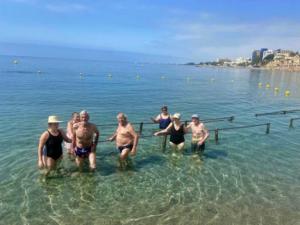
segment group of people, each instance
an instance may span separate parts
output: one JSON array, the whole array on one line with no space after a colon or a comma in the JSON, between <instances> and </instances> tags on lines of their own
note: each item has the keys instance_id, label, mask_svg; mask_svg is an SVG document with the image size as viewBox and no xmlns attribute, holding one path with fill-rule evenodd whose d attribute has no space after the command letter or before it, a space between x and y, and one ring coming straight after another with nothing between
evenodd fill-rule
<instances>
[{"instance_id":1,"label":"group of people","mask_svg":"<svg viewBox=\"0 0 300 225\"><path fill-rule=\"evenodd\" d=\"M96 150L100 134L99 130L95 124L89 122L89 116L88 112L84 110L79 113L74 112L70 121L68 121L66 134L59 126L60 121L58 117L53 115L48 117L48 128L40 137L38 148L38 167L47 169L47 174L55 168L57 162L62 158L63 154L62 142L65 141L65 147L69 154L75 155L75 161L80 170L82 169L85 158L89 160L89 166L91 171L96 170ZM192 115L192 121L186 127L180 120L180 113L175 113L172 117L168 112L167 106L163 106L161 109L161 113L155 118L150 119L155 123L159 123L160 130L154 133L155 136L166 135L170 134L170 144L172 148L181 151L184 149L185 140L184 135L191 131L192 135L192 139L191 148L193 152L198 152L202 154L205 148L205 142L209 135L208 131L200 120L197 114ZM135 155L137 151L137 147L139 138L139 134L135 131L133 126L128 121L127 117L124 113L120 113L117 115L118 125L113 135L106 140L111 141L115 141L116 147L120 154L119 156L120 164L124 166L129 155Z\"/></svg>"}]
</instances>

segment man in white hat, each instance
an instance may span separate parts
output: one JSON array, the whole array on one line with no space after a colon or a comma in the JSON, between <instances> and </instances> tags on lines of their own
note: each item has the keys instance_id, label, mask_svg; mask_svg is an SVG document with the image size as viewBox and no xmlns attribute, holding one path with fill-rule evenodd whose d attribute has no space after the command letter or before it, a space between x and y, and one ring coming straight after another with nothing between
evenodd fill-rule
<instances>
[{"instance_id":1,"label":"man in white hat","mask_svg":"<svg viewBox=\"0 0 300 225\"><path fill-rule=\"evenodd\" d=\"M187 127L187 129L190 129L192 133L192 135L191 148L192 152L196 152L196 151L202 155L205 148L205 142L209 136L209 131L205 128L204 124L200 121L199 117L197 114L193 114L192 117L192 121Z\"/></svg>"},{"instance_id":2,"label":"man in white hat","mask_svg":"<svg viewBox=\"0 0 300 225\"><path fill-rule=\"evenodd\" d=\"M55 168L57 161L61 159L63 154L62 144L63 140L64 140L70 144L72 140L67 137L65 133L62 129L59 129L59 123L61 122L57 116L52 115L48 117L48 128L41 136L39 141L38 152L38 167L41 169L46 168L47 170L46 176L47 175L48 175L50 171L51 170Z\"/></svg>"},{"instance_id":3,"label":"man in white hat","mask_svg":"<svg viewBox=\"0 0 300 225\"><path fill-rule=\"evenodd\" d=\"M89 122L89 116L88 112L84 110L80 112L80 122L75 124L74 128L73 145L74 151L76 158L76 163L78 167L82 170L83 162L85 158L89 158L89 165L92 172L96 169L96 149L100 133L97 128L96 125Z\"/></svg>"}]
</instances>

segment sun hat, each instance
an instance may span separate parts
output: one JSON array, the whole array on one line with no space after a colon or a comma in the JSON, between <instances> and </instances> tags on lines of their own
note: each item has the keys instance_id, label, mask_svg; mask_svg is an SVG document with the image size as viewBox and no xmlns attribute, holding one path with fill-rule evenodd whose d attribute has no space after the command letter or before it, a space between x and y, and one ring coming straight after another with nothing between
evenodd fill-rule
<instances>
[{"instance_id":1,"label":"sun hat","mask_svg":"<svg viewBox=\"0 0 300 225\"><path fill-rule=\"evenodd\" d=\"M52 115L48 117L48 123L59 123L64 121L60 121L58 117L54 115Z\"/></svg>"},{"instance_id":2,"label":"sun hat","mask_svg":"<svg viewBox=\"0 0 300 225\"><path fill-rule=\"evenodd\" d=\"M181 117L180 113L176 113L173 115L173 119L174 118L180 119Z\"/></svg>"},{"instance_id":3,"label":"sun hat","mask_svg":"<svg viewBox=\"0 0 300 225\"><path fill-rule=\"evenodd\" d=\"M198 114L194 114L190 117L193 118L199 119L199 118Z\"/></svg>"}]
</instances>

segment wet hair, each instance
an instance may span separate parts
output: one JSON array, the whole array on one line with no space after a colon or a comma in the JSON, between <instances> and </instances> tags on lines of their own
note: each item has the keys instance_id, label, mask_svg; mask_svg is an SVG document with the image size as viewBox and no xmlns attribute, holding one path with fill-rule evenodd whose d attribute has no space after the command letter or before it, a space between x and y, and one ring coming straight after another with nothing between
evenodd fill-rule
<instances>
[{"instance_id":1,"label":"wet hair","mask_svg":"<svg viewBox=\"0 0 300 225\"><path fill-rule=\"evenodd\" d=\"M164 106L161 107L162 112L164 110L168 111L168 107L164 105Z\"/></svg>"},{"instance_id":2,"label":"wet hair","mask_svg":"<svg viewBox=\"0 0 300 225\"><path fill-rule=\"evenodd\" d=\"M80 115L85 115L83 114L89 115L87 111L86 110L82 110L79 114Z\"/></svg>"},{"instance_id":3,"label":"wet hair","mask_svg":"<svg viewBox=\"0 0 300 225\"><path fill-rule=\"evenodd\" d=\"M127 121L127 115L121 112L119 114L118 112L117 118L121 117Z\"/></svg>"}]
</instances>

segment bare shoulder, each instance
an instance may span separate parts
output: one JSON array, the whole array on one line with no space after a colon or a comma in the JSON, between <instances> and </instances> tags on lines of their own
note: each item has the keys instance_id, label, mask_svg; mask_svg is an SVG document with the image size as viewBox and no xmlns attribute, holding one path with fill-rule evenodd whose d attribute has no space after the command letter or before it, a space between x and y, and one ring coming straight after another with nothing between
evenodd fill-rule
<instances>
[{"instance_id":1,"label":"bare shoulder","mask_svg":"<svg viewBox=\"0 0 300 225\"><path fill-rule=\"evenodd\" d=\"M40 139L46 140L47 138L48 140L49 135L48 131L44 131L41 136Z\"/></svg>"}]
</instances>

